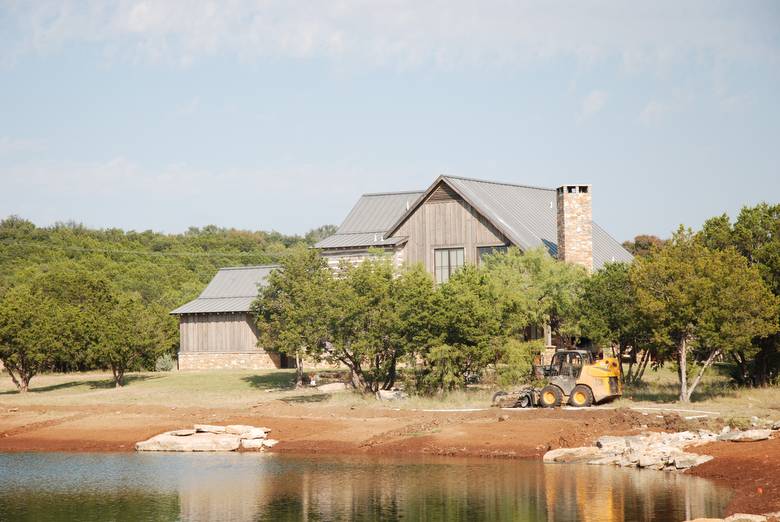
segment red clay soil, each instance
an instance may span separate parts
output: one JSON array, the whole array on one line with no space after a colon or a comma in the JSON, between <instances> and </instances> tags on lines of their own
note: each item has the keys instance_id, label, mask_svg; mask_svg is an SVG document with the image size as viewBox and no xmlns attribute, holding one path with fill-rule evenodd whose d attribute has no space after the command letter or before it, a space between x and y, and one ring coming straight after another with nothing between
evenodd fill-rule
<instances>
[{"instance_id":1,"label":"red clay soil","mask_svg":"<svg viewBox=\"0 0 780 522\"><path fill-rule=\"evenodd\" d=\"M698 447L691 450L703 454L711 455L715 458L711 461L690 470L690 474L714 480L735 490L735 496L728 507L728 513L767 513L780 511L780 437L760 442L720 442Z\"/></svg>"},{"instance_id":2,"label":"red clay soil","mask_svg":"<svg viewBox=\"0 0 780 522\"><path fill-rule=\"evenodd\" d=\"M273 449L280 452L357 453L384 455L420 454L509 458L540 458L548 449L592 444L595 439L604 434L631 434L646 430L669 431L686 429L686 423L676 415L644 415L631 410L492 410L473 412L426 412L324 405L306 406L272 401L249 408L233 409L173 408L142 406L27 406L11 412L0 405L0 451L132 451L135 443L167 430L191 426L195 423L263 425L272 429L272 436L283 442ZM695 451L716 456L714 460L692 470L692 474L715 480L733 488L736 493L727 511L760 513L780 511L780 439L757 443L720 443L699 447Z\"/></svg>"}]
</instances>

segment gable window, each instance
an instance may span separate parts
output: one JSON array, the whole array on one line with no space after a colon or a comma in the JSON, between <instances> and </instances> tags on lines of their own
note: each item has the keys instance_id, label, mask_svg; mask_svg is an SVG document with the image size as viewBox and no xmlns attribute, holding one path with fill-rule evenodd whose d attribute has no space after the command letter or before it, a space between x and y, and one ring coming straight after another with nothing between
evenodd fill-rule
<instances>
[{"instance_id":1,"label":"gable window","mask_svg":"<svg viewBox=\"0 0 780 522\"><path fill-rule=\"evenodd\" d=\"M435 275L437 283L443 283L449 280L450 276L458 269L464 265L464 248L444 248L434 250L434 255Z\"/></svg>"},{"instance_id":2,"label":"gable window","mask_svg":"<svg viewBox=\"0 0 780 522\"><path fill-rule=\"evenodd\" d=\"M505 244L500 246L493 246L477 247L477 258L479 263L481 264L486 256L492 255L500 253L506 253L508 248Z\"/></svg>"}]
</instances>

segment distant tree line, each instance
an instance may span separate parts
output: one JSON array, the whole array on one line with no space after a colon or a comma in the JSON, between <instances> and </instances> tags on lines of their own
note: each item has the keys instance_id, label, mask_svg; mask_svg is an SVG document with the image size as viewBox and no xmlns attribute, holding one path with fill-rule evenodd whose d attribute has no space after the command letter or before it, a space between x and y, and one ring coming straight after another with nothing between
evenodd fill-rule
<instances>
[{"instance_id":1,"label":"distant tree line","mask_svg":"<svg viewBox=\"0 0 780 522\"><path fill-rule=\"evenodd\" d=\"M111 369L117 386L122 384L125 371L153 368L158 356L174 354L179 341L176 320L168 315L169 310L196 297L220 267L275 263L293 245L310 245L332 232L336 227L327 226L312 230L303 237L272 232L255 232L215 227L191 228L183 234L125 231L118 229L91 229L75 223L62 223L49 227L37 227L32 223L16 216L0 221L0 360L20 390L25 391L34 375L43 371Z\"/></svg>"},{"instance_id":2,"label":"distant tree line","mask_svg":"<svg viewBox=\"0 0 780 522\"><path fill-rule=\"evenodd\" d=\"M410 387L426 394L465 386L472 379L491 371L501 383L519 382L528 377L532 358L543 346L526 335L531 328L549 324L555 337L570 346L591 343L620 358L622 375L628 384L639 383L648 367L670 364L678 371L680 401L688 402L709 368L717 361L733 361L738 383L757 386L777 383L780 373L778 326L780 303L780 206L761 205L743 209L734 225L724 216L710 219L698 234L682 227L666 241L637 238L637 256L632 264L608 264L589 276L582 268L554 261L543 249L521 253L516 249L489 257L479 266L465 266L439 286L421 266L398 268L380 254L356 266L345 262L334 273L314 251L298 249L282 260L282 270L274 272L254 305L262 346L272 346L297 358L300 373L304 360L323 360L349 367L353 385L362 392L393 388L401 375Z\"/></svg>"}]
</instances>

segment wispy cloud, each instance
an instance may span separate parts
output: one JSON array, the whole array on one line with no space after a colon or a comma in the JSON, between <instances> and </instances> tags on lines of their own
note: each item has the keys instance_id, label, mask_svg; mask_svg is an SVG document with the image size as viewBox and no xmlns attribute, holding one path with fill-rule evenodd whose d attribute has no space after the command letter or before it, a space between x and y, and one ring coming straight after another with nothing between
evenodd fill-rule
<instances>
[{"instance_id":1,"label":"wispy cloud","mask_svg":"<svg viewBox=\"0 0 780 522\"><path fill-rule=\"evenodd\" d=\"M656 100L652 100L646 104L640 113L638 118L641 123L645 125L654 125L663 121L674 109L673 105L667 102Z\"/></svg>"},{"instance_id":2,"label":"wispy cloud","mask_svg":"<svg viewBox=\"0 0 780 522\"><path fill-rule=\"evenodd\" d=\"M88 42L103 46L112 56L187 64L220 52L236 53L248 60L258 57L323 57L334 60L355 59L372 64L458 66L469 64L525 62L563 55L587 62L616 57L633 69L651 62L667 62L690 56L753 57L778 61L778 48L773 29L780 20L780 9L773 3L736 4L703 0L681 6L677 1L642 4L592 0L566 4L531 1L522 2L449 0L422 2L411 0L379 1L346 0L303 3L284 0L226 0L219 2L200 0L169 0L161 3L144 0L41 0L34 2L12 2L7 8L7 29L14 41L4 47L7 55L55 49L73 42Z\"/></svg>"},{"instance_id":3,"label":"wispy cloud","mask_svg":"<svg viewBox=\"0 0 780 522\"><path fill-rule=\"evenodd\" d=\"M580 117L583 119L588 119L601 111L606 104L608 97L607 91L599 90L594 90L585 97L582 102L580 112Z\"/></svg>"}]
</instances>

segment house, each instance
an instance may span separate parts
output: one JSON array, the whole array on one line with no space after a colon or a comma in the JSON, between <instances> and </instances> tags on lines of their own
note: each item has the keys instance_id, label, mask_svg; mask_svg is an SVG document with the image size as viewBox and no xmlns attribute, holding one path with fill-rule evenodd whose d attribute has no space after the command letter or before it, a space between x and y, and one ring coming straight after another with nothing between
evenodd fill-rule
<instances>
[{"instance_id":1,"label":"house","mask_svg":"<svg viewBox=\"0 0 780 522\"><path fill-rule=\"evenodd\" d=\"M259 285L263 285L267 276L276 266L250 266L225 268L220 269L198 298L170 312L180 318L180 346L178 356L179 370L219 369L266 369L294 367L294 361L289 361L284 354L262 349L257 346L258 334L254 321L250 313L251 304L257 297Z\"/></svg>"},{"instance_id":2,"label":"house","mask_svg":"<svg viewBox=\"0 0 780 522\"><path fill-rule=\"evenodd\" d=\"M447 281L451 274L466 263L479 263L485 255L515 246L522 250L543 247L554 257L595 270L608 262L632 260L632 256L613 238L591 219L592 186L588 185L566 185L553 189L441 175L424 191L365 194L358 201L335 233L314 245L334 269L343 259L356 264L378 249L392 256L397 265L421 262L439 283ZM250 306L273 266L222 268L198 298L170 312L180 318L179 368L183 370L229 368L256 369L293 367L295 362L281 354L257 347L258 333L250 313ZM549 328L533 328L528 333L529 338L545 338L548 346L553 345Z\"/></svg>"},{"instance_id":3,"label":"house","mask_svg":"<svg viewBox=\"0 0 780 522\"><path fill-rule=\"evenodd\" d=\"M601 268L607 262L631 261L634 257L601 227L592 221L592 187L588 185L566 185L553 189L451 176L440 176L424 191L365 194L357 202L335 234L316 244L331 267L336 267L343 259L356 264L378 249L392 256L395 264L422 263L438 283L446 282L452 274L466 263L479 264L485 255L505 251L512 245L523 251L542 247L555 258L581 265L590 271ZM549 326L527 328L527 339L542 339L551 350L562 341L554 338Z\"/></svg>"},{"instance_id":4,"label":"house","mask_svg":"<svg viewBox=\"0 0 780 522\"><path fill-rule=\"evenodd\" d=\"M455 270L467 263L479 263L485 255L515 246L522 250L543 247L555 258L579 264L590 270L598 269L608 262L632 261L632 255L602 228L591 220L592 187L588 185L565 185L554 189L441 175L424 191L366 194L361 197L335 233L315 245L335 268L342 259L356 263L370 255L370 249L379 249L391 255L397 265L421 262L439 283L446 281Z\"/></svg>"}]
</instances>

